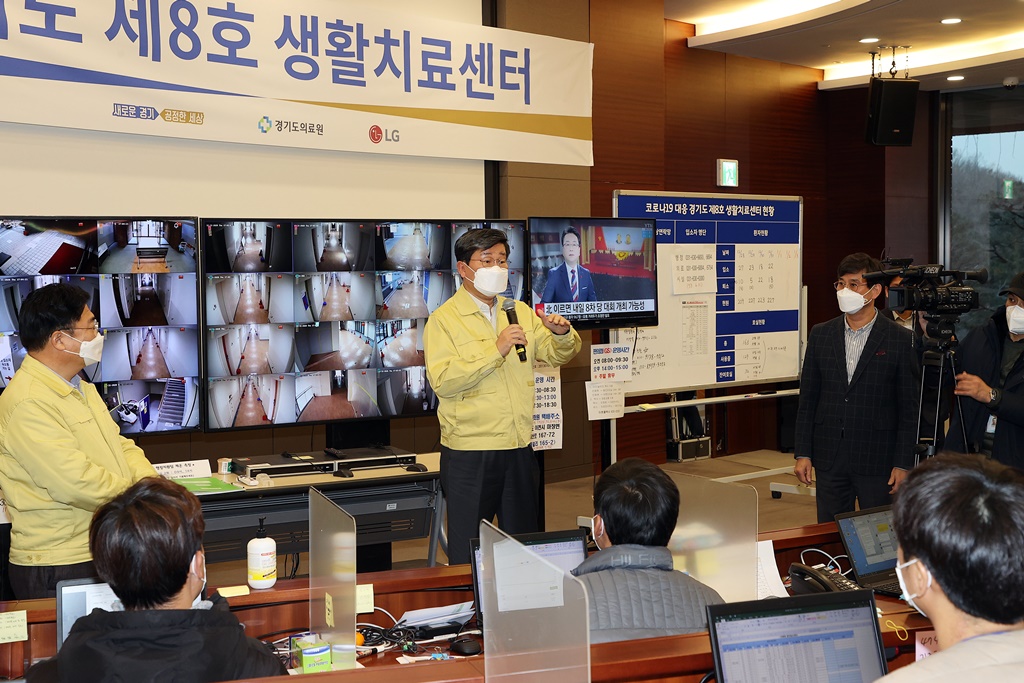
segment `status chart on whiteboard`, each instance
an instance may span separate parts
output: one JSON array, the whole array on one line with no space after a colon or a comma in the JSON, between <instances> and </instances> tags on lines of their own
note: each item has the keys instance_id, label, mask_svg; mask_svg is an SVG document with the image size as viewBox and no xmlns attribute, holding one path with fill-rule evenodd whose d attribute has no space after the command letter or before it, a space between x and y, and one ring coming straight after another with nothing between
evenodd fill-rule
<instances>
[{"instance_id":1,"label":"status chart on whiteboard","mask_svg":"<svg viewBox=\"0 0 1024 683\"><path fill-rule=\"evenodd\" d=\"M655 218L658 250L659 327L643 328L636 334L646 350L664 354L668 368L681 367L679 376L641 379L645 364L634 365L634 379L638 389L709 386L725 383L755 383L795 377L799 371L801 271L801 203L799 197L764 197L622 192L615 198L618 217Z\"/></svg>"}]
</instances>

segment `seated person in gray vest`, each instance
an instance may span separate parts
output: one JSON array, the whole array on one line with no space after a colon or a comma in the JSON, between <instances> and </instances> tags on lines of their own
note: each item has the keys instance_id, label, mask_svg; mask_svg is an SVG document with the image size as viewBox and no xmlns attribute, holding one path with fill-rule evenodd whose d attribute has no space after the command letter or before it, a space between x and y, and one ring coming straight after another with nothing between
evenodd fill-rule
<instances>
[{"instance_id":1,"label":"seated person in gray vest","mask_svg":"<svg viewBox=\"0 0 1024 683\"><path fill-rule=\"evenodd\" d=\"M108 583L125 611L95 611L76 620L58 655L26 671L27 683L93 683L186 681L196 683L256 678L288 674L283 664L262 642L247 636L221 596L215 595L212 601L201 600L207 574L202 542L205 525L199 500L182 486L157 476L142 479L96 510L89 531L89 545L99 577Z\"/></svg>"},{"instance_id":2,"label":"seated person in gray vest","mask_svg":"<svg viewBox=\"0 0 1024 683\"><path fill-rule=\"evenodd\" d=\"M593 643L692 633L707 630L705 605L723 603L716 591L685 574L673 569L673 558L667 547L677 521L680 500L678 488L669 476L654 464L638 458L630 458L615 463L600 476L594 488L593 534L599 550L571 572L583 582L589 599L590 636Z\"/></svg>"}]
</instances>

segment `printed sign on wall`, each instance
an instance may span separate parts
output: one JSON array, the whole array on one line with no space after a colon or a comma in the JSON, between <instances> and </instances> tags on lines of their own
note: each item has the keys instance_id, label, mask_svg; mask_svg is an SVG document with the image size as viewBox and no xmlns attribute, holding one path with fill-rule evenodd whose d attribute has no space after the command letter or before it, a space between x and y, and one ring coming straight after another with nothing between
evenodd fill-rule
<instances>
[{"instance_id":1,"label":"printed sign on wall","mask_svg":"<svg viewBox=\"0 0 1024 683\"><path fill-rule=\"evenodd\" d=\"M404 155L592 165L591 104L592 44L384 11L374 4L341 0L246 0L98 0L92 2L9 0L0 6L0 120L95 130L268 145Z\"/></svg>"}]
</instances>

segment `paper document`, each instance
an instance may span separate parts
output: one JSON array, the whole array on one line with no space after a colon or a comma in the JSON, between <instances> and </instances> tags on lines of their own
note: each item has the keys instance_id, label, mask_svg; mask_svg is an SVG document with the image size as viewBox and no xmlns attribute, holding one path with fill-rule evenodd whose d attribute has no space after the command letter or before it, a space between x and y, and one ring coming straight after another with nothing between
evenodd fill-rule
<instances>
[{"instance_id":1,"label":"paper document","mask_svg":"<svg viewBox=\"0 0 1024 683\"><path fill-rule=\"evenodd\" d=\"M452 622L464 624L474 615L473 601L435 608L427 608L406 612L398 622L405 626L422 626Z\"/></svg>"},{"instance_id":2,"label":"paper document","mask_svg":"<svg viewBox=\"0 0 1024 683\"><path fill-rule=\"evenodd\" d=\"M757 542L758 567L757 572L757 599L763 599L769 597L788 597L788 593L779 574L775 558L773 543L770 539Z\"/></svg>"}]
</instances>

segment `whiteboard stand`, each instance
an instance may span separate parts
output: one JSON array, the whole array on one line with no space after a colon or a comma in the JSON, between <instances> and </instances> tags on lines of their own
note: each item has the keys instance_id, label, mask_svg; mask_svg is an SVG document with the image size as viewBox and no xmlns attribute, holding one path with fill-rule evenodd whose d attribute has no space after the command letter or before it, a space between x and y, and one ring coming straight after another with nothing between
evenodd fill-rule
<instances>
[{"instance_id":1,"label":"whiteboard stand","mask_svg":"<svg viewBox=\"0 0 1024 683\"><path fill-rule=\"evenodd\" d=\"M783 493L802 495L808 495L812 497L816 497L816 491L814 486L809 486L801 484L796 485L772 482L769 487L773 499L780 499Z\"/></svg>"},{"instance_id":2,"label":"whiteboard stand","mask_svg":"<svg viewBox=\"0 0 1024 683\"><path fill-rule=\"evenodd\" d=\"M748 401L799 395L799 389L789 389L791 390L773 391L740 395L734 395L665 402L653 404L642 404L624 407L624 414L641 413L653 410L663 410L681 407ZM617 419L610 419L610 464L617 462Z\"/></svg>"}]
</instances>

